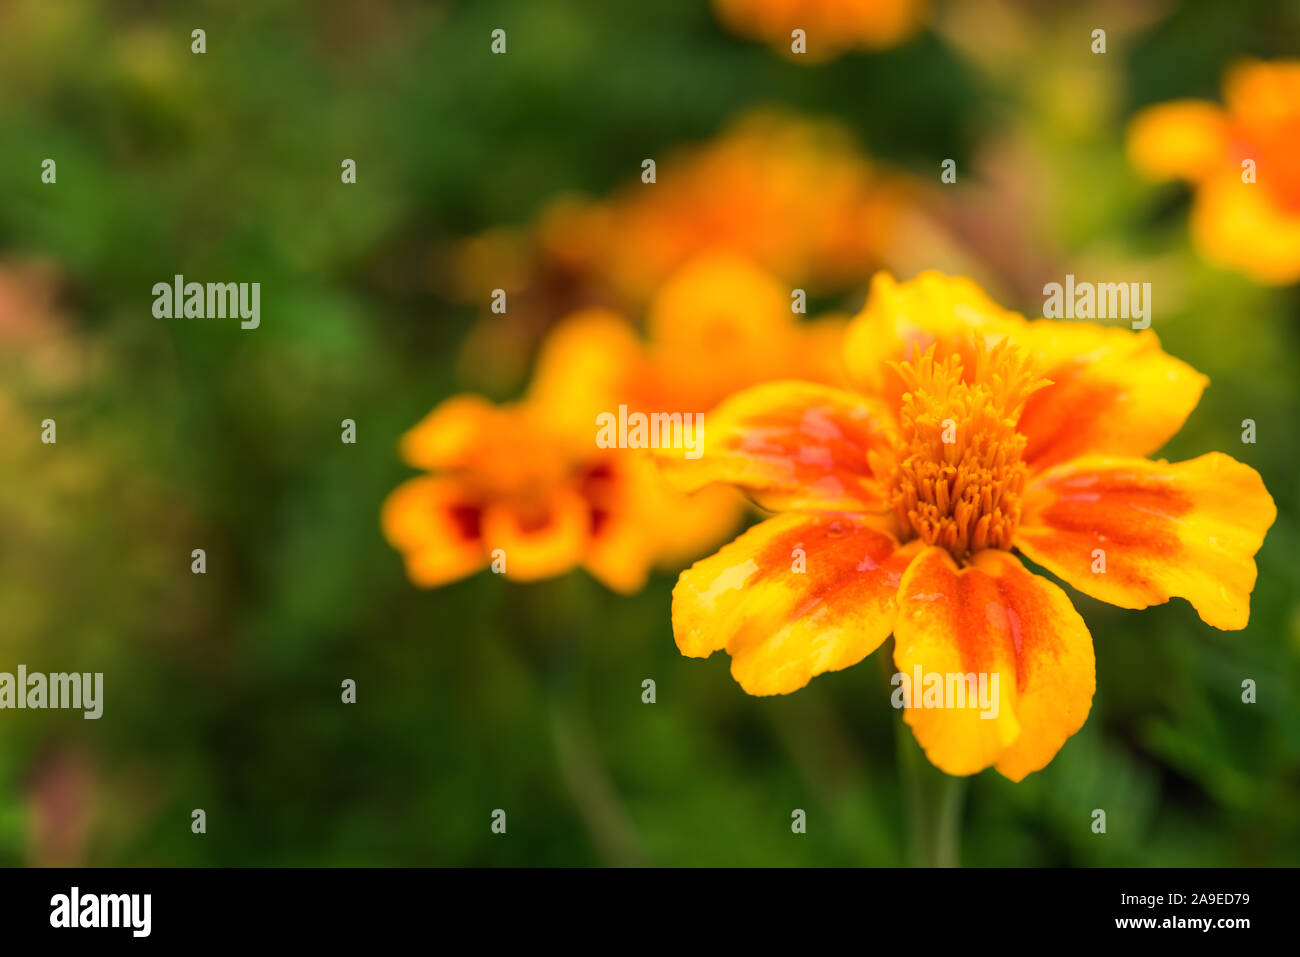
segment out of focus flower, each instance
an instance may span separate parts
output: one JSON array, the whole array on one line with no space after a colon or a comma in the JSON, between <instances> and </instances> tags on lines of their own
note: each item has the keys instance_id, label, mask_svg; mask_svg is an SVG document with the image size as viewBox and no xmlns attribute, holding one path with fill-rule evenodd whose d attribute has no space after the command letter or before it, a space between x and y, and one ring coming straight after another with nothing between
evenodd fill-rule
<instances>
[{"instance_id":1,"label":"out of focus flower","mask_svg":"<svg viewBox=\"0 0 1300 957\"><path fill-rule=\"evenodd\" d=\"M1237 270L1260 283L1283 284L1300 280L1300 60L1272 62L1246 61L1229 68L1223 81L1224 105L1188 99L1148 107L1134 118L1128 132L1128 148L1133 164L1144 174L1157 180L1182 179L1192 183L1195 191L1190 223L1194 242L1208 260Z\"/></svg>"},{"instance_id":2,"label":"out of focus flower","mask_svg":"<svg viewBox=\"0 0 1300 957\"><path fill-rule=\"evenodd\" d=\"M555 208L543 223L544 240L560 260L583 265L607 279L619 294L642 303L668 275L693 258L706 253L731 253L750 259L784 281L828 292L850 286L881 258L899 214L912 194L901 178L882 172L861 154L841 126L771 113L756 113L741 120L712 143L665 158L658 168L656 184L635 184L602 203L570 202Z\"/></svg>"},{"instance_id":3,"label":"out of focus flower","mask_svg":"<svg viewBox=\"0 0 1300 957\"><path fill-rule=\"evenodd\" d=\"M928 0L712 0L718 18L735 33L769 43L778 51L800 62L821 62L851 50L876 50L893 46L910 38L923 26L928 14ZM803 52L795 53L793 33L802 29L805 41Z\"/></svg>"},{"instance_id":4,"label":"out of focus flower","mask_svg":"<svg viewBox=\"0 0 1300 957\"><path fill-rule=\"evenodd\" d=\"M506 315L486 314L471 332L464 360L477 380L496 380L494 367L505 361L511 370L526 366L526 355L551 323L579 308L598 304L637 317L667 278L698 257L720 255L748 259L786 285L822 295L845 291L880 265L898 225L917 200L918 188L904 177L882 170L865 157L840 125L764 111L744 117L711 142L661 158L653 184L635 181L602 200L567 197L550 205L533 230L493 230L462 242L446 258L445 282L459 300L488 304L493 289L505 290L509 305Z\"/></svg>"},{"instance_id":5,"label":"out of focus flower","mask_svg":"<svg viewBox=\"0 0 1300 957\"><path fill-rule=\"evenodd\" d=\"M703 455L694 461L660 455L661 465L683 492L724 482L778 513L682 574L674 591L672 616L677 645L689 657L727 650L735 679L752 695L789 693L816 675L856 664L894 634L894 665L907 680L923 676L899 704L931 762L950 774L965 775L992 766L1014 781L1046 765L1086 718L1096 684L1090 632L1060 587L1023 567L1019 552L1089 596L1131 609L1186 597L1207 624L1224 629L1245 628L1256 571L1254 557L1277 511L1256 470L1217 452L1175 464L1145 459L1179 429L1199 399L1206 378L1163 351L1153 333L1023 318L998 307L971 281L930 273L900 285L882 273L845 339L846 361L862 392L797 381L764 383L726 399L710 417ZM992 700L974 696L966 675L992 686ZM972 696L949 701L954 676Z\"/></svg>"},{"instance_id":6,"label":"out of focus flower","mask_svg":"<svg viewBox=\"0 0 1300 957\"><path fill-rule=\"evenodd\" d=\"M667 493L643 459L591 446L587 454L574 454L562 433L550 427L543 410L532 402L499 407L469 395L448 399L405 436L401 448L408 463L435 473L406 481L385 501L382 525L389 542L403 553L408 575L417 586L434 587L463 578L495 563L495 570L519 581L553 577L581 566L614 591L639 590L656 558L658 528L680 518L665 510Z\"/></svg>"},{"instance_id":7,"label":"out of focus flower","mask_svg":"<svg viewBox=\"0 0 1300 957\"><path fill-rule=\"evenodd\" d=\"M585 309L564 320L549 334L524 398L502 407L468 394L445 401L403 439L403 458L433 474L407 481L392 494L383 509L383 527L390 542L404 554L409 578L418 585L435 586L462 578L498 561L505 576L525 580L551 577L580 566L615 591L637 591L654 566L679 567L732 533L742 513L742 500L723 488L685 496L664 483L651 461L638 450L597 446L597 417L625 407L633 412L693 415L707 412L728 393L768 378L795 376L834 383L845 375L834 360L846 323L835 318L797 322L789 292L754 264L733 256L711 256L689 264L666 283L650 305L646 340L619 314L603 309Z\"/></svg>"}]
</instances>

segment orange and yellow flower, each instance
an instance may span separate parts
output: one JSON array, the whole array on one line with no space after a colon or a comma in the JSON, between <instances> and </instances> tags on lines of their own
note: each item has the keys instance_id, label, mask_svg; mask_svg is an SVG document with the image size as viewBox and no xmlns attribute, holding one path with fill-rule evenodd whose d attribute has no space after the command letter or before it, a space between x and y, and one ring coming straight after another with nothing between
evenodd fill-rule
<instances>
[{"instance_id":1,"label":"orange and yellow flower","mask_svg":"<svg viewBox=\"0 0 1300 957\"><path fill-rule=\"evenodd\" d=\"M927 0L712 0L719 19L735 33L767 42L777 50L800 62L821 62L853 49L878 50L899 44L914 35L924 23L928 13ZM804 31L805 51L797 55L793 53L792 34L797 29Z\"/></svg>"},{"instance_id":2,"label":"orange and yellow flower","mask_svg":"<svg viewBox=\"0 0 1300 957\"><path fill-rule=\"evenodd\" d=\"M401 484L383 505L382 524L389 542L403 554L409 579L426 588L450 583L492 565L508 577L523 580L549 578L581 566L614 591L639 590L654 566L679 568L733 533L742 513L743 500L724 488L685 496L664 483L650 459L639 450L597 447L596 417L625 405L635 412L704 413L731 392L770 377L798 376L834 382L845 374L832 359L846 324L832 317L804 324L795 321L788 292L756 265L730 255L693 261L666 283L651 305L646 341L620 315L604 309L586 309L567 318L548 336L525 396L517 403L499 407L478 396L462 395L444 401L402 439L405 461L430 473Z\"/></svg>"},{"instance_id":3,"label":"orange and yellow flower","mask_svg":"<svg viewBox=\"0 0 1300 957\"><path fill-rule=\"evenodd\" d=\"M1224 106L1189 98L1147 108L1134 118L1128 133L1128 149L1135 167L1154 180L1189 180L1196 189L1190 225L1196 245L1208 260L1238 270L1260 283L1285 284L1300 280L1300 60L1273 62L1246 61L1231 68L1224 78Z\"/></svg>"},{"instance_id":4,"label":"orange and yellow flower","mask_svg":"<svg viewBox=\"0 0 1300 957\"><path fill-rule=\"evenodd\" d=\"M728 651L733 677L752 695L789 693L819 674L854 665L894 635L894 662L900 674L997 675L1000 704L991 720L975 707L925 708L916 689L904 717L934 765L960 776L992 766L1014 781L1045 766L1088 716L1096 682L1091 635L1062 588L1021 564L1025 556L1086 595L1129 609L1183 597L1215 628L1240 629L1247 624L1257 551L1277 512L1256 470L1217 452L1179 463L1146 459L1179 429L1198 401L1207 379L1162 350L1154 333L1024 318L997 306L970 280L929 273L902 284L881 273L845 341L845 359L861 391L796 381L761 384L730 397L706 418L704 456L694 461L662 457L661 468L684 491L724 482L778 513L680 575L671 613L678 648L688 657Z\"/></svg>"},{"instance_id":5,"label":"orange and yellow flower","mask_svg":"<svg viewBox=\"0 0 1300 957\"><path fill-rule=\"evenodd\" d=\"M666 556L700 551L691 534L715 541L735 525L735 505L723 495L685 496L665 488L646 459L617 450L576 451L545 414L543 406L527 401L498 407L477 396L463 395L445 400L402 439L405 461L432 473L405 481L387 498L380 516L386 537L403 555L408 576L417 586L436 587L464 578L492 565L505 576L522 582L553 577L581 566L612 590L627 593L641 589L651 568Z\"/></svg>"}]
</instances>

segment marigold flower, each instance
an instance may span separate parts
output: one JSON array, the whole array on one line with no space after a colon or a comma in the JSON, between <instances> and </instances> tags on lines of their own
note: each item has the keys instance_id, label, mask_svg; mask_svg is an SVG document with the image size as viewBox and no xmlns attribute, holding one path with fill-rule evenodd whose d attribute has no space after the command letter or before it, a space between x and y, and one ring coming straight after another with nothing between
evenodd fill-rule
<instances>
[{"instance_id":1,"label":"marigold flower","mask_svg":"<svg viewBox=\"0 0 1300 957\"><path fill-rule=\"evenodd\" d=\"M1188 99L1148 107L1134 118L1128 132L1128 150L1133 163L1142 173L1156 180L1183 179L1193 183L1196 191L1191 216L1191 229L1196 245L1208 260L1238 270L1261 284L1286 284L1300 279L1300 60L1273 62L1245 61L1229 69L1224 78L1224 106Z\"/></svg>"},{"instance_id":2,"label":"marigold flower","mask_svg":"<svg viewBox=\"0 0 1300 957\"><path fill-rule=\"evenodd\" d=\"M782 280L821 289L842 288L879 264L901 214L913 203L915 190L900 177L882 170L855 147L850 135L838 124L792 117L778 112L757 112L741 118L714 141L664 157L653 186L638 182L618 191L606 202L586 205L572 200L546 218L544 236L554 255L572 264L586 259L587 269L607 278L615 290L632 302L645 302L668 276L699 255L732 254L747 258Z\"/></svg>"},{"instance_id":3,"label":"marigold flower","mask_svg":"<svg viewBox=\"0 0 1300 957\"><path fill-rule=\"evenodd\" d=\"M934 765L960 776L992 766L1014 781L1045 766L1087 717L1096 681L1091 635L1061 587L1023 567L1021 554L1087 595L1127 608L1141 608L1183 596L1214 628L1243 629L1256 576L1254 557L1277 511L1256 470L1216 452L1178 463L1145 459L1177 431L1199 399L1207 379L1163 351L1153 333L1023 318L996 305L971 281L930 272L902 285L882 273L845 339L846 361L864 392L796 381L761 384L730 397L707 419L704 455L696 461L660 457L661 468L684 491L723 482L740 488L777 514L683 573L673 593L672 619L678 648L688 657L728 651L734 678L752 695L789 693L819 674L856 664L893 634L898 672L997 677L1000 702L988 718L971 706L935 707L909 701L904 717Z\"/></svg>"},{"instance_id":4,"label":"marigold flower","mask_svg":"<svg viewBox=\"0 0 1300 957\"><path fill-rule=\"evenodd\" d=\"M385 500L380 519L388 541L403 554L409 579L422 587L437 587L474 574L495 562L503 575L522 582L553 577L580 566L612 590L628 593L641 589L652 566L668 557L699 555L698 535L707 543L723 537L736 521L736 505L718 492L688 497L665 487L647 459L621 450L599 450L587 439L587 449L578 451L535 402L496 406L477 396L461 395L444 401L402 439L402 452L407 462L433 472L404 482Z\"/></svg>"},{"instance_id":5,"label":"marigold flower","mask_svg":"<svg viewBox=\"0 0 1300 957\"><path fill-rule=\"evenodd\" d=\"M820 62L851 49L878 50L901 43L916 33L926 20L929 4L923 0L712 0L718 18L736 33L768 42L777 50L800 62ZM791 32L802 28L807 41L805 53L793 55Z\"/></svg>"},{"instance_id":6,"label":"marigold flower","mask_svg":"<svg viewBox=\"0 0 1300 957\"><path fill-rule=\"evenodd\" d=\"M546 341L523 400L499 407L477 396L464 395L445 400L402 440L402 453L408 463L435 473L410 480L393 492L383 507L382 522L388 541L404 555L409 578L418 585L434 588L487 568L496 553L508 577L525 580L549 578L581 565L609 588L628 593L643 586L651 567L680 567L735 532L744 504L733 492L719 488L687 496L668 487L643 451L596 446L596 417L625 406L640 412L705 413L733 391L770 377L800 376L821 381L838 381L846 375L826 345L843 337L845 324L832 316L808 323L796 322L787 290L753 263L726 254L696 259L667 282L650 306L647 342L621 316L607 309L582 309L554 328Z\"/></svg>"},{"instance_id":7,"label":"marigold flower","mask_svg":"<svg viewBox=\"0 0 1300 957\"><path fill-rule=\"evenodd\" d=\"M493 230L460 242L443 257L440 286L462 301L487 304L493 289L504 289L510 302L506 315L483 315L464 346L464 364L477 381L512 384L523 380L529 353L553 323L581 308L602 305L639 317L669 278L701 257L730 256L748 261L790 288L800 287L814 294L839 292L882 265L899 227L921 196L915 183L874 163L856 147L850 134L839 124L763 110L743 116L712 140L659 157L656 183L647 184L635 179L602 199L566 196L548 205L533 228Z\"/></svg>"}]
</instances>

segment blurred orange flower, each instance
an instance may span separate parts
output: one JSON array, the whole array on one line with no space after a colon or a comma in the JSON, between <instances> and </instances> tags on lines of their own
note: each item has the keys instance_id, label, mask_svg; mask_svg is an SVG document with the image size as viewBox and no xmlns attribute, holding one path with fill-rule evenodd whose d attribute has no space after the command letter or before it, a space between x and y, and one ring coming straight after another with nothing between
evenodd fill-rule
<instances>
[{"instance_id":1,"label":"blurred orange flower","mask_svg":"<svg viewBox=\"0 0 1300 957\"><path fill-rule=\"evenodd\" d=\"M772 376L798 376L835 382L844 377L834 360L846 323L833 317L803 324L796 320L788 292L753 263L728 255L694 261L668 282L651 304L647 342L620 315L605 309L580 310L556 327L547 339L526 395L517 403L499 407L471 394L445 400L403 439L402 454L407 463L434 473L407 481L392 494L383 508L383 527L390 542L404 554L409 578L418 585L435 586L462 578L494 563L508 577L524 580L552 577L580 565L613 590L639 590L653 566L679 567L734 531L744 503L723 488L687 497L663 483L650 459L635 449L603 449L596 444L596 417L625 407L642 412L704 413L730 392Z\"/></svg>"},{"instance_id":2,"label":"blurred orange flower","mask_svg":"<svg viewBox=\"0 0 1300 957\"><path fill-rule=\"evenodd\" d=\"M821 62L853 49L872 50L890 47L905 41L919 30L927 18L929 4L924 0L712 0L716 14L733 32L769 43L779 52L801 62ZM797 29L803 30L806 41L804 53L795 54L793 31Z\"/></svg>"},{"instance_id":3,"label":"blurred orange flower","mask_svg":"<svg viewBox=\"0 0 1300 957\"><path fill-rule=\"evenodd\" d=\"M1260 283L1283 284L1300 280L1300 60L1272 62L1246 61L1229 68L1224 80L1224 106L1188 99L1148 107L1135 117L1128 130L1128 150L1133 163L1144 174L1156 180L1181 179L1193 182L1196 192L1191 215L1191 230L1195 243L1207 260L1238 270Z\"/></svg>"},{"instance_id":4,"label":"blurred orange flower","mask_svg":"<svg viewBox=\"0 0 1300 957\"><path fill-rule=\"evenodd\" d=\"M568 196L543 211L535 230L495 229L459 243L446 258L445 283L459 300L486 304L493 289L505 290L509 303L507 315L484 315L468 339L466 361L474 373L486 379L505 359L518 369L532 342L555 320L585 306L601 305L637 316L669 276L700 256L740 256L765 270L782 283L823 294L851 288L880 264L901 219L917 200L918 188L903 176L881 170L856 148L849 134L837 124L798 118L778 112L757 112L741 119L712 141L662 158L652 185L635 181L602 201Z\"/></svg>"},{"instance_id":5,"label":"blurred orange flower","mask_svg":"<svg viewBox=\"0 0 1300 957\"><path fill-rule=\"evenodd\" d=\"M958 776L993 766L1014 781L1046 765L1087 717L1096 681L1089 631L1061 588L1024 568L1017 551L1091 597L1135 609L1183 596L1214 628L1243 629L1256 576L1253 558L1277 512L1256 470L1216 452L1176 464L1145 459L1177 431L1198 401L1207 380L1162 350L1153 333L1023 318L998 307L971 281L930 272L902 285L882 273L845 339L845 358L861 392L798 381L765 383L733 395L708 416L704 454L696 460L659 456L662 469L684 492L724 482L778 513L682 574L674 591L672 617L678 648L689 657L727 650L734 678L752 695L789 693L819 674L856 664L893 634L899 675L939 675L944 684L981 674L994 689L996 701L929 704L917 687L898 704L933 764Z\"/></svg>"},{"instance_id":6,"label":"blurred orange flower","mask_svg":"<svg viewBox=\"0 0 1300 957\"><path fill-rule=\"evenodd\" d=\"M589 452L577 453L536 403L527 402L501 407L467 394L446 400L403 438L402 451L407 463L436 472L403 482L383 504L382 525L389 542L403 553L408 575L417 586L434 587L458 580L491 565L509 578L526 581L552 577L581 566L609 588L621 592L638 591L655 562L691 545L676 535L678 522L714 538L727 534L714 517L718 504L735 506L718 494L690 498L665 489L646 459L617 450L598 450L588 435Z\"/></svg>"}]
</instances>

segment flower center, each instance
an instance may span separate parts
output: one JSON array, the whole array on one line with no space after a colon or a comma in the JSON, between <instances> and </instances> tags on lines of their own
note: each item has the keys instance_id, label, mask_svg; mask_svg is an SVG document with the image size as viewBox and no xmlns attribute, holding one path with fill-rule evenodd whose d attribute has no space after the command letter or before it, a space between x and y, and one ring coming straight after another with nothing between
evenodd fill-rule
<instances>
[{"instance_id":1,"label":"flower center","mask_svg":"<svg viewBox=\"0 0 1300 957\"><path fill-rule=\"evenodd\" d=\"M937 361L934 347L895 366L907 387L900 407L900 438L890 502L903 527L930 544L944 547L962 564L973 553L986 548L1009 549L1021 512L1021 497L1026 469L1022 457L1027 439L1015 429L1028 395L1050 382L1035 375L1027 354L1005 339L990 349L980 342L962 350L973 357L968 373L959 351Z\"/></svg>"}]
</instances>

